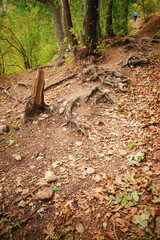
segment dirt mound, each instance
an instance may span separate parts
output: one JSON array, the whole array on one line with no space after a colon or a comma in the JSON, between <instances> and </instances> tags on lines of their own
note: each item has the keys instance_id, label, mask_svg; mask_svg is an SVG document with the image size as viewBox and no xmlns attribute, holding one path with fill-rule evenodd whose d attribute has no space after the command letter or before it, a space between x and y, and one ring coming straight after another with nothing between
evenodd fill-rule
<instances>
[{"instance_id":1,"label":"dirt mound","mask_svg":"<svg viewBox=\"0 0 160 240\"><path fill-rule=\"evenodd\" d=\"M157 32L160 31L160 16L156 16L155 15L151 16L147 22L148 23L144 23L139 29L138 35L141 36L151 36L156 35Z\"/></svg>"}]
</instances>

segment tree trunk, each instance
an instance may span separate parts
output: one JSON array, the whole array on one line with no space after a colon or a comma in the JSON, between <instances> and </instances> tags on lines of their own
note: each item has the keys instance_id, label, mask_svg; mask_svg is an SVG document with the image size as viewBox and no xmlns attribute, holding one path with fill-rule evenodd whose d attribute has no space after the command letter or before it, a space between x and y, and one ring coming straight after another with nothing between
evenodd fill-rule
<instances>
[{"instance_id":1,"label":"tree trunk","mask_svg":"<svg viewBox=\"0 0 160 240\"><path fill-rule=\"evenodd\" d=\"M92 52L95 48L96 49L98 38L97 23L98 25L98 0L87 0L87 11L85 21L85 45L87 46L88 50Z\"/></svg>"},{"instance_id":2,"label":"tree trunk","mask_svg":"<svg viewBox=\"0 0 160 240\"><path fill-rule=\"evenodd\" d=\"M77 46L78 44L77 40L75 35L71 32L73 27L71 17L69 5L68 0L61 0L62 6L62 11L63 27L65 35L70 41L72 44L72 46Z\"/></svg>"},{"instance_id":3,"label":"tree trunk","mask_svg":"<svg viewBox=\"0 0 160 240\"><path fill-rule=\"evenodd\" d=\"M126 0L124 2L124 25L123 28L124 30L124 34L125 36L128 32L128 14L129 2L130 1Z\"/></svg>"},{"instance_id":4,"label":"tree trunk","mask_svg":"<svg viewBox=\"0 0 160 240\"><path fill-rule=\"evenodd\" d=\"M55 31L59 45L61 50L61 54L63 55L65 53L66 45L64 42L64 34L61 21L60 8L58 2L59 1L53 0L37 0L40 2L44 3L47 7L51 9L53 17L53 21L55 29Z\"/></svg>"},{"instance_id":5,"label":"tree trunk","mask_svg":"<svg viewBox=\"0 0 160 240\"><path fill-rule=\"evenodd\" d=\"M108 4L107 17L106 31L108 35L108 36L113 37L114 36L112 22L112 14L113 0L109 0Z\"/></svg>"},{"instance_id":6,"label":"tree trunk","mask_svg":"<svg viewBox=\"0 0 160 240\"><path fill-rule=\"evenodd\" d=\"M32 93L31 97L26 104L24 117L24 121L25 123L29 121L31 119L37 114L44 111L45 104L44 101L44 97L43 93L45 80L45 71L41 69L37 71L37 77L36 77Z\"/></svg>"}]
</instances>

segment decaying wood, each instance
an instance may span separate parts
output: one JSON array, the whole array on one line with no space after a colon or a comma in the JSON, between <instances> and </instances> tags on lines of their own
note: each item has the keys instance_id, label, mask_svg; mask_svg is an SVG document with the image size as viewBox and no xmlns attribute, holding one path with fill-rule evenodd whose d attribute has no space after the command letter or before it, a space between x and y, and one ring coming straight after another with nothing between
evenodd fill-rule
<instances>
[{"instance_id":1,"label":"decaying wood","mask_svg":"<svg viewBox=\"0 0 160 240\"><path fill-rule=\"evenodd\" d=\"M31 96L27 102L25 108L24 120L25 124L27 122L34 117L34 115L38 114L44 111L44 107L45 107L43 91L44 87L45 79L45 74L44 70L41 70L41 69L37 71L37 77L36 77L34 85Z\"/></svg>"},{"instance_id":2,"label":"decaying wood","mask_svg":"<svg viewBox=\"0 0 160 240\"><path fill-rule=\"evenodd\" d=\"M43 69L49 67L53 67L55 66L50 64L48 65L40 66L32 69L28 72L30 73L34 71L34 70Z\"/></svg>"},{"instance_id":3,"label":"decaying wood","mask_svg":"<svg viewBox=\"0 0 160 240\"><path fill-rule=\"evenodd\" d=\"M21 86L25 86L28 90L29 86L27 83L22 82L18 82L18 84L16 85Z\"/></svg>"},{"instance_id":4,"label":"decaying wood","mask_svg":"<svg viewBox=\"0 0 160 240\"><path fill-rule=\"evenodd\" d=\"M78 130L79 131L86 137L87 137L87 133L86 132L87 126L86 126L79 122L75 119L73 118L72 114L72 110L74 106L80 98L78 97L74 99L69 107L66 109L66 113L67 123L62 126L65 126L69 124L75 124Z\"/></svg>"},{"instance_id":5,"label":"decaying wood","mask_svg":"<svg viewBox=\"0 0 160 240\"><path fill-rule=\"evenodd\" d=\"M45 91L49 89L62 83L62 82L66 82L66 81L71 79L78 75L78 73L75 73L67 77L62 79L59 81L47 86L44 90Z\"/></svg>"},{"instance_id":6,"label":"decaying wood","mask_svg":"<svg viewBox=\"0 0 160 240\"><path fill-rule=\"evenodd\" d=\"M123 66L123 67L130 66L130 65L135 66L145 64L149 64L149 59L139 59L139 57L135 56L131 55L133 56L129 56L126 61L124 65Z\"/></svg>"}]
</instances>

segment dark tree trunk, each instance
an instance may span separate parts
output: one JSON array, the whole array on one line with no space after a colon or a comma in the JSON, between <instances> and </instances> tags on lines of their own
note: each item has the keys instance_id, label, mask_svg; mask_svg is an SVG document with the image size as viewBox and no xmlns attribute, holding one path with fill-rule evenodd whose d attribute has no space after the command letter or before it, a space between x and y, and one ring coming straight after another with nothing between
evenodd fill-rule
<instances>
[{"instance_id":1,"label":"dark tree trunk","mask_svg":"<svg viewBox=\"0 0 160 240\"><path fill-rule=\"evenodd\" d=\"M53 21L55 29L55 31L59 45L61 50L61 54L63 55L65 51L66 47L66 45L64 43L64 34L62 26L61 19L60 8L58 4L58 1L54 0L36 0L43 3L47 6L47 7L51 9L53 17Z\"/></svg>"},{"instance_id":2,"label":"dark tree trunk","mask_svg":"<svg viewBox=\"0 0 160 240\"><path fill-rule=\"evenodd\" d=\"M98 25L98 0L87 0L87 11L85 19L85 45L87 46L88 50L93 51L95 49L96 49L98 38L97 23Z\"/></svg>"},{"instance_id":3,"label":"dark tree trunk","mask_svg":"<svg viewBox=\"0 0 160 240\"><path fill-rule=\"evenodd\" d=\"M125 36L128 32L128 14L129 2L130 1L126 0L124 2L124 25L123 28L124 30L124 34Z\"/></svg>"},{"instance_id":4,"label":"dark tree trunk","mask_svg":"<svg viewBox=\"0 0 160 240\"><path fill-rule=\"evenodd\" d=\"M113 37L114 36L112 22L112 14L113 0L109 0L108 3L107 18L106 31L108 35L108 36Z\"/></svg>"},{"instance_id":5,"label":"dark tree trunk","mask_svg":"<svg viewBox=\"0 0 160 240\"><path fill-rule=\"evenodd\" d=\"M68 0L61 0L62 6L62 13L63 21L63 25L65 36L69 39L73 46L77 46L78 44L77 40L75 36L71 31L73 27L71 17L69 5Z\"/></svg>"}]
</instances>

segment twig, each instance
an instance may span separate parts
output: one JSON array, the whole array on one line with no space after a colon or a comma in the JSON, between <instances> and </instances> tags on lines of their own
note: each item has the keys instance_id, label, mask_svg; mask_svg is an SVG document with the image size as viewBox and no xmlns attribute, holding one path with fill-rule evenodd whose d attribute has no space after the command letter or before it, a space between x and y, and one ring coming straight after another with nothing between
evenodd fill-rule
<instances>
[{"instance_id":1,"label":"twig","mask_svg":"<svg viewBox=\"0 0 160 240\"><path fill-rule=\"evenodd\" d=\"M115 237L116 240L119 240L117 236L116 229L115 221L113 217L114 216L111 217L113 224L113 229Z\"/></svg>"},{"instance_id":2,"label":"twig","mask_svg":"<svg viewBox=\"0 0 160 240\"><path fill-rule=\"evenodd\" d=\"M10 86L6 87L5 89L1 87L0 87L6 95L10 97L12 99L16 101L23 102L21 100L17 99L8 92L8 89L10 89Z\"/></svg>"},{"instance_id":3,"label":"twig","mask_svg":"<svg viewBox=\"0 0 160 240\"><path fill-rule=\"evenodd\" d=\"M71 75L65 78L64 78L59 81L47 86L44 90L45 91L49 89L62 83L62 82L66 82L68 80L73 78L79 74L77 73L75 73Z\"/></svg>"},{"instance_id":4,"label":"twig","mask_svg":"<svg viewBox=\"0 0 160 240\"><path fill-rule=\"evenodd\" d=\"M16 85L21 86L25 86L28 90L29 86L27 83L22 82L18 82L18 84Z\"/></svg>"},{"instance_id":5,"label":"twig","mask_svg":"<svg viewBox=\"0 0 160 240\"><path fill-rule=\"evenodd\" d=\"M55 66L50 64L48 65L40 66L32 69L28 72L30 73L34 71L34 70L41 69L49 67L53 67Z\"/></svg>"}]
</instances>

